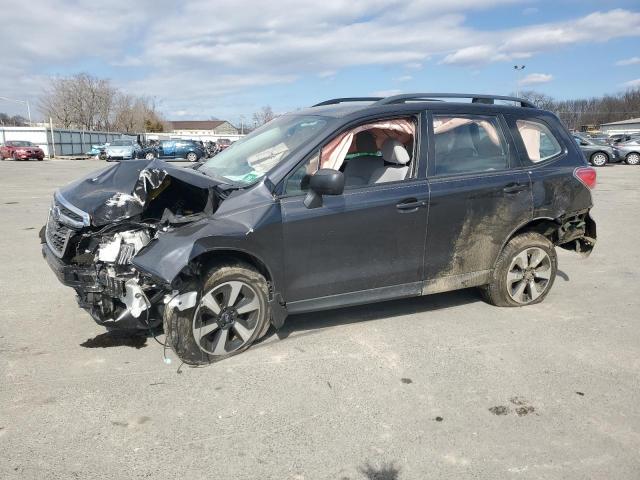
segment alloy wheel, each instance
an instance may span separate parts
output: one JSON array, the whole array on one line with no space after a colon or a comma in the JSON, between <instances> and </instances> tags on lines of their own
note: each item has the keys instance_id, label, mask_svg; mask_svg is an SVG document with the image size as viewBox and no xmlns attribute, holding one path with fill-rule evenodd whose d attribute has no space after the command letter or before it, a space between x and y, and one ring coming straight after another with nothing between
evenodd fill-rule
<instances>
[{"instance_id":1,"label":"alloy wheel","mask_svg":"<svg viewBox=\"0 0 640 480\"><path fill-rule=\"evenodd\" d=\"M592 163L596 166L600 167L605 165L607 163L608 157L603 153L598 153L592 156Z\"/></svg>"},{"instance_id":2,"label":"alloy wheel","mask_svg":"<svg viewBox=\"0 0 640 480\"><path fill-rule=\"evenodd\" d=\"M188 161L193 162L197 161L197 156L195 153L191 152L189 153L188 153L186 158L187 158Z\"/></svg>"},{"instance_id":3,"label":"alloy wheel","mask_svg":"<svg viewBox=\"0 0 640 480\"><path fill-rule=\"evenodd\" d=\"M507 273L507 280L506 284L509 295L512 300L520 304L526 304L535 300L545 292L549 285L552 273L552 265L550 257L543 249L536 247L532 247L522 251L513 258Z\"/></svg>"},{"instance_id":4,"label":"alloy wheel","mask_svg":"<svg viewBox=\"0 0 640 480\"><path fill-rule=\"evenodd\" d=\"M250 342L258 325L261 311L259 296L255 289L245 282L236 280L223 283L206 292L202 297L195 313L193 323L193 335L199 348L210 355L219 356L230 354Z\"/></svg>"},{"instance_id":5,"label":"alloy wheel","mask_svg":"<svg viewBox=\"0 0 640 480\"><path fill-rule=\"evenodd\" d=\"M145 155L145 158L148 160L153 160L155 156L154 155L153 153L149 152Z\"/></svg>"},{"instance_id":6,"label":"alloy wheel","mask_svg":"<svg viewBox=\"0 0 640 480\"><path fill-rule=\"evenodd\" d=\"M626 158L626 160L627 164L632 165L636 165L640 164L640 154L636 153L630 153Z\"/></svg>"}]
</instances>

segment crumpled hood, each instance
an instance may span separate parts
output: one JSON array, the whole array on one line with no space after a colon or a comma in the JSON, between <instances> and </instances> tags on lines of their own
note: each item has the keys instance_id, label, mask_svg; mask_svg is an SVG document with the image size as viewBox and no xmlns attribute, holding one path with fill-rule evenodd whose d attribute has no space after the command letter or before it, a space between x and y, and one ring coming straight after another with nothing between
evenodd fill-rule
<instances>
[{"instance_id":1,"label":"crumpled hood","mask_svg":"<svg viewBox=\"0 0 640 480\"><path fill-rule=\"evenodd\" d=\"M137 215L143 212L150 192L159 187L166 177L169 176L202 189L209 189L221 183L191 168L176 167L158 159L152 160L134 160L115 164L104 169L90 174L60 189L60 194L70 203L90 215L92 225L100 226Z\"/></svg>"}]
</instances>

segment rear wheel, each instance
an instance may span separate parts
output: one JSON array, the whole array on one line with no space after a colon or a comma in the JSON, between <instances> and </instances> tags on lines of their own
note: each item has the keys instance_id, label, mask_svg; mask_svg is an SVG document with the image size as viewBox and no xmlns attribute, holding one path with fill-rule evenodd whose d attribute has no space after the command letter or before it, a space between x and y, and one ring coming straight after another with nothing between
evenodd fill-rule
<instances>
[{"instance_id":1,"label":"rear wheel","mask_svg":"<svg viewBox=\"0 0 640 480\"><path fill-rule=\"evenodd\" d=\"M146 152L145 159L148 160L152 160L156 157L155 156L153 152L148 152L147 154Z\"/></svg>"},{"instance_id":2,"label":"rear wheel","mask_svg":"<svg viewBox=\"0 0 640 480\"><path fill-rule=\"evenodd\" d=\"M557 258L554 246L545 236L532 232L528 232L515 237L508 242L499 256L495 266L490 284L482 288L483 295L488 302L497 306L513 307L539 303L546 297L554 282L557 270Z\"/></svg>"},{"instance_id":3,"label":"rear wheel","mask_svg":"<svg viewBox=\"0 0 640 480\"><path fill-rule=\"evenodd\" d=\"M196 162L198 159L198 157L196 153L194 152L189 152L186 157L186 159L190 162Z\"/></svg>"},{"instance_id":4,"label":"rear wheel","mask_svg":"<svg viewBox=\"0 0 640 480\"><path fill-rule=\"evenodd\" d=\"M636 165L640 164L640 153L638 153L632 152L627 155L626 159L626 163L629 165Z\"/></svg>"},{"instance_id":5,"label":"rear wheel","mask_svg":"<svg viewBox=\"0 0 640 480\"><path fill-rule=\"evenodd\" d=\"M165 310L164 325L167 342L182 361L189 364L200 365L212 363L244 351L254 342L266 334L270 324L270 309L268 301L268 291L266 278L245 263L229 263L215 267L208 273L200 290L198 302L195 307L182 311L176 308Z\"/></svg>"},{"instance_id":6,"label":"rear wheel","mask_svg":"<svg viewBox=\"0 0 640 480\"><path fill-rule=\"evenodd\" d=\"M592 155L590 159L592 164L593 165L597 167L602 167L606 165L608 160L608 156L605 153L601 152L597 152Z\"/></svg>"}]
</instances>

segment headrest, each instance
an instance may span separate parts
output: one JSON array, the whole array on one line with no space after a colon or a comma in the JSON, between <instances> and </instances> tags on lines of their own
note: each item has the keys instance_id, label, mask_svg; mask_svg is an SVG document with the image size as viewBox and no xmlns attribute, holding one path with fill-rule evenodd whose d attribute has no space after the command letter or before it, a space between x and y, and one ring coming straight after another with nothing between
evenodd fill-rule
<instances>
[{"instance_id":1,"label":"headrest","mask_svg":"<svg viewBox=\"0 0 640 480\"><path fill-rule=\"evenodd\" d=\"M383 159L387 162L402 165L406 165L410 160L410 156L405 148L402 143L395 139L388 139L383 143L382 151Z\"/></svg>"},{"instance_id":2,"label":"headrest","mask_svg":"<svg viewBox=\"0 0 640 480\"><path fill-rule=\"evenodd\" d=\"M374 136L370 132L366 131L362 131L356 135L355 139L356 143L357 151L361 153L373 153L378 151Z\"/></svg>"}]
</instances>

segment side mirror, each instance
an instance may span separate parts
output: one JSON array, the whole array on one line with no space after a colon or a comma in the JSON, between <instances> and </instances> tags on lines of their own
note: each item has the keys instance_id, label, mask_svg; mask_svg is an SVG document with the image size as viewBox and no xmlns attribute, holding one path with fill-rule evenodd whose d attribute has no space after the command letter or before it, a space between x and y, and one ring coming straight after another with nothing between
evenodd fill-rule
<instances>
[{"instance_id":1,"label":"side mirror","mask_svg":"<svg viewBox=\"0 0 640 480\"><path fill-rule=\"evenodd\" d=\"M322 206L322 195L341 195L344 190L344 177L343 173L337 170L329 169L320 169L315 174L310 177L309 184L309 190L304 200L304 206L310 209Z\"/></svg>"}]
</instances>

